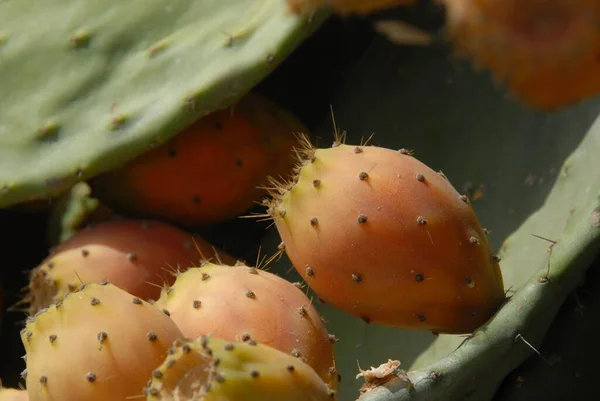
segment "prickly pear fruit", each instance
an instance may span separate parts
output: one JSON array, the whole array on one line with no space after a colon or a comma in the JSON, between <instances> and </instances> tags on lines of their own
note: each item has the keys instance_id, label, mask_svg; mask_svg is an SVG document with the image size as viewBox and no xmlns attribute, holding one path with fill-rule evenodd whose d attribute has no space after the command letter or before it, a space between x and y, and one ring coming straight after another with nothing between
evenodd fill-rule
<instances>
[{"instance_id":1,"label":"prickly pear fruit","mask_svg":"<svg viewBox=\"0 0 600 401\"><path fill-rule=\"evenodd\" d=\"M29 401L28 394L26 390L11 388L3 388L0 384L0 401Z\"/></svg>"},{"instance_id":2,"label":"prickly pear fruit","mask_svg":"<svg viewBox=\"0 0 600 401\"><path fill-rule=\"evenodd\" d=\"M264 191L256 187L267 184L267 176L288 175L293 166L292 148L295 144L294 133L306 130L296 119L266 99L250 93L230 109L214 112L195 122L167 143L131 161L121 168L100 176L93 181L93 193L101 201L119 212L134 216L156 217L183 225L203 226L233 218L247 211L264 196Z\"/></svg>"},{"instance_id":3,"label":"prickly pear fruit","mask_svg":"<svg viewBox=\"0 0 600 401\"><path fill-rule=\"evenodd\" d=\"M440 0L446 5L448 20L448 31L459 54L469 57L479 66L489 69L497 79L505 83L517 97L535 107L551 110L575 103L600 93L600 64L597 57L600 52L600 1L591 0Z\"/></svg>"},{"instance_id":4,"label":"prickly pear fruit","mask_svg":"<svg viewBox=\"0 0 600 401\"><path fill-rule=\"evenodd\" d=\"M219 338L203 336L194 340L178 341L162 365L154 371L146 389L148 401L223 401L328 401L337 399L336 392L328 387L311 367L293 356L252 340L248 342L229 342Z\"/></svg>"},{"instance_id":5,"label":"prickly pear fruit","mask_svg":"<svg viewBox=\"0 0 600 401\"><path fill-rule=\"evenodd\" d=\"M80 231L68 240L56 247L52 254L31 272L31 277L23 303L28 304L30 315L46 307L82 283L107 281L144 300L157 299L160 295L161 285L173 283L174 278L170 271L174 271L178 265L184 266L214 255L216 251L211 244L176 227L157 221L122 220L104 222ZM223 260L233 262L232 258L219 250L218 256Z\"/></svg>"},{"instance_id":6,"label":"prickly pear fruit","mask_svg":"<svg viewBox=\"0 0 600 401\"><path fill-rule=\"evenodd\" d=\"M489 319L505 297L498 259L493 254L485 232L466 196L461 196L442 173L437 173L404 150L397 151L373 146L353 146L337 143L330 149L316 149L305 139L297 176L288 184L278 184L272 191L273 198L269 210L284 244L285 251L298 272L322 299L333 306L370 322L391 326L448 333L469 333Z\"/></svg>"},{"instance_id":7,"label":"prickly pear fruit","mask_svg":"<svg viewBox=\"0 0 600 401\"><path fill-rule=\"evenodd\" d=\"M335 366L333 342L337 339L329 334L317 311L302 290L286 280L264 270L242 265L230 266L207 263L198 268L191 268L178 275L173 286L163 291L161 297L154 305L159 308L168 310L171 317L186 337L195 338L207 334L230 341L245 341L254 340L300 358L310 365L333 388L337 388L338 376Z\"/></svg>"},{"instance_id":8,"label":"prickly pear fruit","mask_svg":"<svg viewBox=\"0 0 600 401\"><path fill-rule=\"evenodd\" d=\"M91 283L80 287L62 300L28 320L20 335L26 351L26 384L31 401L125 400L143 396L144 387L153 369L163 361L171 344L182 335L176 325L164 312L111 284L101 284Z\"/></svg>"},{"instance_id":9,"label":"prickly pear fruit","mask_svg":"<svg viewBox=\"0 0 600 401\"><path fill-rule=\"evenodd\" d=\"M297 13L311 11L317 8L324 7L330 7L336 12L340 14L360 14L364 15L402 5L406 5L414 3L415 0L330 0L287 0L288 4L293 12Z\"/></svg>"}]
</instances>

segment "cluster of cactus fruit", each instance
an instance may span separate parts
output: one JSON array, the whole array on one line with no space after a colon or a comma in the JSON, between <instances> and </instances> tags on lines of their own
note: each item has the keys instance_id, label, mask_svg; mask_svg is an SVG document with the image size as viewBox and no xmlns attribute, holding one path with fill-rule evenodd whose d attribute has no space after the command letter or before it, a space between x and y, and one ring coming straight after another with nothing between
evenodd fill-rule
<instances>
[{"instance_id":1,"label":"cluster of cactus fruit","mask_svg":"<svg viewBox=\"0 0 600 401\"><path fill-rule=\"evenodd\" d=\"M336 340L299 283L291 283L260 266L249 266L171 222L178 219L174 213L188 213L183 219L202 226L219 197L245 200L245 209L237 202L221 202L219 216L237 215L262 198L268 212L251 217L273 219L283 241L279 251L286 252L303 278L320 299L369 323L441 333L469 333L489 319L505 298L499 263L466 196L459 194L444 175L419 162L410 152L367 145L349 146L338 133L331 148L317 149L289 116L276 119L271 112L257 137L250 122L269 109L252 107L252 119L241 106L233 115L218 112L191 126L183 135L91 183L100 182L99 200L108 199L120 216L88 225L58 244L41 264L33 270L21 304L29 316L21 335L26 352L26 389L30 400L123 399L144 395L149 400L282 400L336 400L340 377L336 367L334 347ZM177 156L207 147L219 157L201 162L228 171L227 163L244 172L232 173L227 182L239 178L241 184L228 187L229 194L215 189L213 177L196 180L197 187L172 181L166 205L158 201L164 188L153 180L158 176L186 176L195 160L192 156L178 161ZM143 199L145 220L130 214L130 200ZM244 153L231 146L233 133L250 137ZM277 162L264 167L265 152L273 146ZM189 198L203 189L208 206ZM129 180L139 185L122 184Z\"/></svg>"},{"instance_id":2,"label":"cluster of cactus fruit","mask_svg":"<svg viewBox=\"0 0 600 401\"><path fill-rule=\"evenodd\" d=\"M499 259L466 194L459 193L442 171L436 171L416 158L411 150L348 143L336 128L331 147L315 147L307 129L294 116L252 91L228 108L214 111L190 123L170 139L86 181L97 201L89 208L105 208L94 220L79 207L78 222L60 227L51 253L32 270L21 301L12 307L28 314L20 335L25 352L24 389L0 389L0 401L100 400L195 401L319 401L338 400L341 377L336 362L336 338L305 291L305 285L323 302L366 323L439 334L471 334L491 320L508 300ZM500 62L493 46L482 49L488 36L505 27L500 16L483 29L482 18L501 15L494 1L445 0L457 46L507 81L516 94L539 107L555 108L598 92L597 77L588 85L560 84L548 93L538 80L552 83L558 70L578 71L591 64L587 53L573 64L544 63L536 73L511 71L514 64L546 61L546 48L529 55L524 46L508 68ZM265 263L250 264L191 231L240 217L271 221L282 242ZM406 0L354 1L286 1L294 12L303 13L328 4L341 13L362 13L412 3ZM600 40L585 36L600 17L600 6L592 1L578 0L581 10L555 0L557 16L569 9L573 19L585 24L573 29L596 51ZM390 379L412 380L398 369L399 362L392 360L356 376L365 378L363 396ZM267 267L284 252L304 282L291 282L268 271ZM595 205L583 231L590 244L599 235L598 209ZM528 0L525 10L532 14L543 8L543 1ZM264 210L249 214L255 203ZM517 38L505 36L502 46Z\"/></svg>"}]
</instances>

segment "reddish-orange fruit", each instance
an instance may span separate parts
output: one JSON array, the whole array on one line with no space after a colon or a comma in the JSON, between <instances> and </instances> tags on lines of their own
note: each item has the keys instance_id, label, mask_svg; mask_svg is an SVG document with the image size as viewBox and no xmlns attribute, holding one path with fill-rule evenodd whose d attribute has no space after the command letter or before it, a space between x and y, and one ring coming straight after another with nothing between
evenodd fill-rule
<instances>
[{"instance_id":1,"label":"reddish-orange fruit","mask_svg":"<svg viewBox=\"0 0 600 401\"><path fill-rule=\"evenodd\" d=\"M143 300L155 300L160 296L161 286L174 283L173 272L180 267L184 267L207 258L217 258L230 263L236 262L221 250L217 252L213 246L204 240L168 224L156 221L128 220L104 222L80 231L68 240L60 244L39 266L32 270L27 295L24 300L29 306L28 313L33 314L52 303L82 283L108 281Z\"/></svg>"},{"instance_id":2,"label":"reddish-orange fruit","mask_svg":"<svg viewBox=\"0 0 600 401\"><path fill-rule=\"evenodd\" d=\"M207 225L230 219L243 214L262 198L264 191L258 188L266 183L266 176L287 176L293 166L292 149L295 143L295 132L306 132L306 128L291 115L266 99L250 93L230 109L214 112L195 122L167 143L131 161L121 168L98 177L93 182L93 194L100 200L118 211L131 216L154 217L184 225Z\"/></svg>"},{"instance_id":3,"label":"reddish-orange fruit","mask_svg":"<svg viewBox=\"0 0 600 401\"><path fill-rule=\"evenodd\" d=\"M551 110L570 105L594 96L600 92L600 1L594 0L439 0L446 5L450 36L458 53L472 59L476 65L488 69L499 81L504 82L516 97L537 108Z\"/></svg>"},{"instance_id":4,"label":"reddish-orange fruit","mask_svg":"<svg viewBox=\"0 0 600 401\"><path fill-rule=\"evenodd\" d=\"M287 0L288 4L293 12L298 13L311 11L323 7L331 7L336 13L343 14L355 14L364 15L402 5L412 4L416 0Z\"/></svg>"},{"instance_id":5,"label":"reddish-orange fruit","mask_svg":"<svg viewBox=\"0 0 600 401\"><path fill-rule=\"evenodd\" d=\"M162 296L154 305L159 308L168 310L171 317L186 337L195 338L208 334L214 337L230 341L245 342L253 340L300 358L315 370L332 389L337 388L338 375L335 369L334 350L335 337L329 334L317 311L301 289L282 278L266 271L242 265L230 266L208 263L196 268L190 268L178 276L173 286L163 291Z\"/></svg>"},{"instance_id":6,"label":"reddish-orange fruit","mask_svg":"<svg viewBox=\"0 0 600 401\"><path fill-rule=\"evenodd\" d=\"M436 172L403 150L399 151L373 146L353 146L339 144L327 149L313 149L307 141L297 178L288 185L281 184L272 194L274 198L269 210L283 241L285 251L296 269L317 294L327 303L371 323L413 329L447 333L470 333L489 319L505 298L501 270L489 244L487 236L466 196L461 196L443 174Z\"/></svg>"}]
</instances>

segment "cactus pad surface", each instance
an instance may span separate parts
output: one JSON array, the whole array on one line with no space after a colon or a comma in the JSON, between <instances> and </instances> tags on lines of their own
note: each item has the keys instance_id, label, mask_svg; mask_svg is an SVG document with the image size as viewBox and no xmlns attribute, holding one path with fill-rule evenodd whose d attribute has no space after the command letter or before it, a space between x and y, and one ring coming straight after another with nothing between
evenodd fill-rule
<instances>
[{"instance_id":1,"label":"cactus pad surface","mask_svg":"<svg viewBox=\"0 0 600 401\"><path fill-rule=\"evenodd\" d=\"M273 0L234 0L172 1L150 0L87 2L25 0L0 3L0 91L3 95L0 99L0 208L29 200L57 195L73 185L117 166L164 142L192 122L210 112L231 105L268 74L305 38L320 25L326 13L298 16L292 14L284 2Z\"/></svg>"}]
</instances>

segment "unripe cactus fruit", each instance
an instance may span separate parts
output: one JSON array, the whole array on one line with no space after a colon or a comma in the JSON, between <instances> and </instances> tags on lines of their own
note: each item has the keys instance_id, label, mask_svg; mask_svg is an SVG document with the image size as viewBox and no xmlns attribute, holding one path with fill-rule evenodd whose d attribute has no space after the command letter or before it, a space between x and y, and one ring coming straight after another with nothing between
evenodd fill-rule
<instances>
[{"instance_id":1,"label":"unripe cactus fruit","mask_svg":"<svg viewBox=\"0 0 600 401\"><path fill-rule=\"evenodd\" d=\"M288 4L293 12L299 13L311 11L317 8L324 7L330 7L336 12L340 14L358 14L363 15L395 7L401 5L406 5L414 3L415 0L330 0L287 0Z\"/></svg>"},{"instance_id":2,"label":"unripe cactus fruit","mask_svg":"<svg viewBox=\"0 0 600 401\"><path fill-rule=\"evenodd\" d=\"M107 281L144 300L156 300L160 295L161 285L170 284L175 280L172 273L180 266L186 266L202 259L215 257L216 250L207 242L174 226L156 221L128 220L102 222L80 231L54 249L51 255L32 271L27 295L22 302L29 305L29 314L34 314L39 310L46 307L82 283ZM233 262L233 258L218 250L218 257L225 262Z\"/></svg>"},{"instance_id":3,"label":"unripe cactus fruit","mask_svg":"<svg viewBox=\"0 0 600 401\"><path fill-rule=\"evenodd\" d=\"M337 398L336 392L330 389L312 368L297 358L268 346L254 341L246 342L230 342L213 337L203 336L197 339L186 341L179 341L161 366L154 371L146 389L147 401L268 401L331 401Z\"/></svg>"},{"instance_id":4,"label":"unripe cactus fruit","mask_svg":"<svg viewBox=\"0 0 600 401\"><path fill-rule=\"evenodd\" d=\"M242 265L230 266L207 263L198 268L190 268L178 275L174 285L163 291L161 297L154 305L159 308L168 310L171 317L186 337L196 338L206 334L229 341L246 341L254 340L299 358L309 364L333 389L337 388L338 376L335 368L334 349L335 336L329 334L317 311L302 290L286 280L264 270Z\"/></svg>"},{"instance_id":5,"label":"unripe cactus fruit","mask_svg":"<svg viewBox=\"0 0 600 401\"><path fill-rule=\"evenodd\" d=\"M267 184L267 176L289 175L294 163L291 150L295 143L294 134L306 129L292 116L269 101L254 94L249 94L231 108L214 112L198 120L165 144L127 163L121 168L97 177L92 183L93 195L119 212L142 217L155 217L183 225L204 226L233 218L247 211L264 196L264 191L256 187Z\"/></svg>"},{"instance_id":6,"label":"unripe cactus fruit","mask_svg":"<svg viewBox=\"0 0 600 401\"><path fill-rule=\"evenodd\" d=\"M447 8L448 30L458 54L471 58L477 66L488 69L500 81L506 84L515 96L535 107L552 110L578 102L600 93L600 64L597 59L600 52L600 2L592 0L440 0Z\"/></svg>"},{"instance_id":7,"label":"unripe cactus fruit","mask_svg":"<svg viewBox=\"0 0 600 401\"><path fill-rule=\"evenodd\" d=\"M26 383L31 401L48 401L53 400L70 401L123 400L143 396L144 387L154 367L160 365L173 341L183 336L173 321L162 311L111 284L98 284L92 283L80 287L76 292L70 293L62 300L28 320L20 335L26 351Z\"/></svg>"},{"instance_id":8,"label":"unripe cactus fruit","mask_svg":"<svg viewBox=\"0 0 600 401\"><path fill-rule=\"evenodd\" d=\"M443 174L434 171L404 150L399 151L373 146L351 146L337 143L330 149L315 149L304 139L303 160L292 183L276 185L269 211L284 243L284 249L292 263L308 284L326 303L372 323L406 328L448 333L467 333L487 321L505 298L500 267L490 247L486 234L466 196L461 196Z\"/></svg>"}]
</instances>

